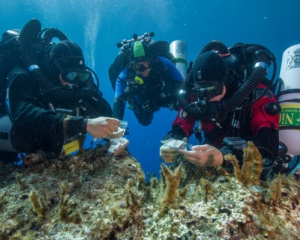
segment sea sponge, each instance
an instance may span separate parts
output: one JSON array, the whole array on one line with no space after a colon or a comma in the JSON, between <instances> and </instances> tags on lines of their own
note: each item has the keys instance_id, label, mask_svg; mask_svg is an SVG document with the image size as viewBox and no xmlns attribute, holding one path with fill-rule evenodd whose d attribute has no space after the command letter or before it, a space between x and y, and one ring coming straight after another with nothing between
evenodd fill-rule
<instances>
[{"instance_id":1,"label":"sea sponge","mask_svg":"<svg viewBox=\"0 0 300 240\"><path fill-rule=\"evenodd\" d=\"M80 224L82 222L81 215L80 217L79 213L74 213L70 215L69 214L69 208L68 204L69 198L71 196L67 195L65 196L61 196L62 198L60 202L60 206L59 210L60 220L65 222L70 223Z\"/></svg>"},{"instance_id":2,"label":"sea sponge","mask_svg":"<svg viewBox=\"0 0 300 240\"><path fill-rule=\"evenodd\" d=\"M241 170L238 161L234 155L230 154L225 155L224 158L226 161L230 161L233 164L234 168L234 173L236 177L240 182L246 186L251 185L249 184L255 185L259 185L259 180L262 169L263 160L258 150L253 143L253 142L248 141L248 146L247 148L243 148L243 163L242 168Z\"/></svg>"},{"instance_id":3,"label":"sea sponge","mask_svg":"<svg viewBox=\"0 0 300 240\"><path fill-rule=\"evenodd\" d=\"M68 204L70 196L69 194L65 195L67 191L67 183L64 181L63 181L60 188L61 190L60 195L60 199L59 210L60 220L65 222L70 223L80 224L82 221L81 216L78 214L80 213L74 213L70 215L69 214L69 208Z\"/></svg>"},{"instance_id":4,"label":"sea sponge","mask_svg":"<svg viewBox=\"0 0 300 240\"><path fill-rule=\"evenodd\" d=\"M35 191L31 191L29 196L29 200L31 201L33 208L33 209L38 215L38 217L43 218L44 218L46 213L48 209L46 203L44 201L42 196L39 196L37 192Z\"/></svg>"},{"instance_id":5,"label":"sea sponge","mask_svg":"<svg viewBox=\"0 0 300 240\"><path fill-rule=\"evenodd\" d=\"M277 205L279 202L281 197L282 187L282 182L284 181L285 177L285 175L280 174L276 177L278 178L273 179L268 190L268 192L265 199L266 202L270 203L270 205Z\"/></svg>"},{"instance_id":6,"label":"sea sponge","mask_svg":"<svg viewBox=\"0 0 300 240\"><path fill-rule=\"evenodd\" d=\"M263 159L260 153L253 143L254 142L249 141L248 143L248 147L253 151L253 158L252 169L250 178L250 183L252 183L254 185L259 185L259 181L261 173L263 169L262 170L263 164Z\"/></svg>"},{"instance_id":7,"label":"sea sponge","mask_svg":"<svg viewBox=\"0 0 300 240\"><path fill-rule=\"evenodd\" d=\"M4 205L5 201L5 197L6 193L4 190L1 194L0 192L0 208L1 210L2 205Z\"/></svg>"},{"instance_id":8,"label":"sea sponge","mask_svg":"<svg viewBox=\"0 0 300 240\"><path fill-rule=\"evenodd\" d=\"M212 194L212 184L209 180L202 178L200 180L200 184L204 201L207 202L208 198L208 196L211 192Z\"/></svg>"},{"instance_id":9,"label":"sea sponge","mask_svg":"<svg viewBox=\"0 0 300 240\"><path fill-rule=\"evenodd\" d=\"M252 150L248 148L244 148L243 151L243 163L241 171L242 171L242 183L247 186L250 183L251 169L253 161L253 152Z\"/></svg>"},{"instance_id":10,"label":"sea sponge","mask_svg":"<svg viewBox=\"0 0 300 240\"><path fill-rule=\"evenodd\" d=\"M182 169L181 164L176 168L174 173L173 173L169 170L165 164L161 164L162 169L161 174L163 180L163 184L165 184L165 190L163 198L162 197L160 206L163 213L164 212L168 211L168 208L173 206L172 205L175 201L176 195L176 191L179 185L181 177L182 177Z\"/></svg>"},{"instance_id":11,"label":"sea sponge","mask_svg":"<svg viewBox=\"0 0 300 240\"><path fill-rule=\"evenodd\" d=\"M29 186L25 183L26 182L21 180L22 175L20 173L16 173L15 177L17 178L19 185L20 191L27 189Z\"/></svg>"},{"instance_id":12,"label":"sea sponge","mask_svg":"<svg viewBox=\"0 0 300 240\"><path fill-rule=\"evenodd\" d=\"M234 155L230 154L226 154L224 157L224 158L226 161L230 161L233 164L234 168L234 174L239 181L242 182L243 178L241 170L239 166L239 165L238 161Z\"/></svg>"}]
</instances>

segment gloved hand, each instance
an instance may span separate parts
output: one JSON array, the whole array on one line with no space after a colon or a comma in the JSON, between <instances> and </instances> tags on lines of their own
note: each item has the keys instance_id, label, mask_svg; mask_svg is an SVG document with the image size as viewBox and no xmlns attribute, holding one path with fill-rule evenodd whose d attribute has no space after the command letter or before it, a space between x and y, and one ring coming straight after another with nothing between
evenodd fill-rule
<instances>
[{"instance_id":1,"label":"gloved hand","mask_svg":"<svg viewBox=\"0 0 300 240\"><path fill-rule=\"evenodd\" d=\"M215 122L220 122L224 121L227 117L227 112L221 101L211 101L213 102L208 102L206 105L205 111L202 112L204 118L208 118L210 121Z\"/></svg>"},{"instance_id":2,"label":"gloved hand","mask_svg":"<svg viewBox=\"0 0 300 240\"><path fill-rule=\"evenodd\" d=\"M171 94L163 94L156 99L156 105L159 106L164 107L173 108L174 111L175 108L177 99L176 96L175 96Z\"/></svg>"},{"instance_id":3,"label":"gloved hand","mask_svg":"<svg viewBox=\"0 0 300 240\"><path fill-rule=\"evenodd\" d=\"M149 113L152 113L156 111L157 109L158 111L158 105L152 100L147 100L142 106L143 110Z\"/></svg>"},{"instance_id":4,"label":"gloved hand","mask_svg":"<svg viewBox=\"0 0 300 240\"><path fill-rule=\"evenodd\" d=\"M128 86L126 86L125 90L124 88L124 93L127 94L131 94L136 93L138 92L138 88L136 84L131 83L130 82Z\"/></svg>"}]
</instances>

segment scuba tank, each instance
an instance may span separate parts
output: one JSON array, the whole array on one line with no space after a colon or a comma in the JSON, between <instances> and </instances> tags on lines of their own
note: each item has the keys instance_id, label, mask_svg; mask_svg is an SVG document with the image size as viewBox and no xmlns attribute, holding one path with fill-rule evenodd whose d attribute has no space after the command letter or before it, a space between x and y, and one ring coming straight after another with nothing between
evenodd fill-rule
<instances>
[{"instance_id":1,"label":"scuba tank","mask_svg":"<svg viewBox=\"0 0 300 240\"><path fill-rule=\"evenodd\" d=\"M187 73L188 66L187 61L187 46L185 42L181 40L174 40L170 45L170 50L171 54L175 57L172 60L176 67L183 77L184 78L186 77Z\"/></svg>"},{"instance_id":2,"label":"scuba tank","mask_svg":"<svg viewBox=\"0 0 300 240\"><path fill-rule=\"evenodd\" d=\"M6 112L5 100L7 83L6 77L11 69L19 63L18 53L18 49L16 44L19 36L20 30L15 29L13 30L9 30L3 33L0 43L0 115L5 114Z\"/></svg>"},{"instance_id":3,"label":"scuba tank","mask_svg":"<svg viewBox=\"0 0 300 240\"><path fill-rule=\"evenodd\" d=\"M11 133L12 123L8 115L5 115L0 117L0 151L13 152L17 152L13 147L10 140Z\"/></svg>"},{"instance_id":4,"label":"scuba tank","mask_svg":"<svg viewBox=\"0 0 300 240\"><path fill-rule=\"evenodd\" d=\"M279 139L282 144L283 142L283 147L286 153L292 158L295 156L300 155L300 112L300 50L300 44L289 47L289 48L284 51L282 59L282 63L280 71L280 77L282 80L281 91L279 92L278 99L281 109L280 115L279 130ZM294 167L298 166L299 158L295 164L294 162Z\"/></svg>"}]
</instances>

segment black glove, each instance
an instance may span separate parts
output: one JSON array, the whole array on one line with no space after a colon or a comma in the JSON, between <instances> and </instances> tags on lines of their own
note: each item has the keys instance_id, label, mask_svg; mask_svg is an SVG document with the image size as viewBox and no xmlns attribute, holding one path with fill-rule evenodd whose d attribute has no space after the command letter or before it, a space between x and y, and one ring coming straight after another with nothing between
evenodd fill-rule
<instances>
[{"instance_id":1,"label":"black glove","mask_svg":"<svg viewBox=\"0 0 300 240\"><path fill-rule=\"evenodd\" d=\"M64 135L68 138L69 138L79 133L84 134L88 133L87 132L87 119L83 118L84 117L72 116L68 115L63 121Z\"/></svg>"},{"instance_id":2,"label":"black glove","mask_svg":"<svg viewBox=\"0 0 300 240\"><path fill-rule=\"evenodd\" d=\"M159 108L155 101L151 100L147 100L147 102L146 100L142 106L143 110L149 113L151 113L155 112Z\"/></svg>"},{"instance_id":3,"label":"black glove","mask_svg":"<svg viewBox=\"0 0 300 240\"><path fill-rule=\"evenodd\" d=\"M219 101L215 101L211 102L208 102L206 105L205 111L203 113L203 117L208 119L213 122L220 122L224 121L227 117L227 112L225 107L223 106L223 102Z\"/></svg>"}]
</instances>

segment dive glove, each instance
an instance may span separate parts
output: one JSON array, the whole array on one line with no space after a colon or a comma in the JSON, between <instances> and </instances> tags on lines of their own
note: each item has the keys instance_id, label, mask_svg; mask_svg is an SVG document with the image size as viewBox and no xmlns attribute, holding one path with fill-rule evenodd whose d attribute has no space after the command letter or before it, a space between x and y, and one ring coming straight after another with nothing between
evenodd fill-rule
<instances>
[{"instance_id":1,"label":"dive glove","mask_svg":"<svg viewBox=\"0 0 300 240\"><path fill-rule=\"evenodd\" d=\"M87 119L77 116L71 116L69 115L64 119L63 123L64 129L64 135L68 138L69 138L79 133L83 134L87 133Z\"/></svg>"},{"instance_id":2,"label":"dive glove","mask_svg":"<svg viewBox=\"0 0 300 240\"><path fill-rule=\"evenodd\" d=\"M158 110L159 108L157 103L156 105L156 102L152 100L147 100L142 106L143 110L149 113L152 113Z\"/></svg>"}]
</instances>

